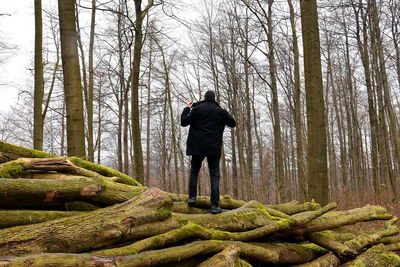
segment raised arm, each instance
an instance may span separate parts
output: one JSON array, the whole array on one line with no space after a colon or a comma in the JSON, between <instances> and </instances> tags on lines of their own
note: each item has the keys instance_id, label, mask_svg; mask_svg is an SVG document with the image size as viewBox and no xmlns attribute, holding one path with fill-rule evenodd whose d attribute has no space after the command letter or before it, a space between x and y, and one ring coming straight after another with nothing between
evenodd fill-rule
<instances>
[{"instance_id":1,"label":"raised arm","mask_svg":"<svg viewBox=\"0 0 400 267\"><path fill-rule=\"evenodd\" d=\"M224 123L228 126L232 128L236 126L236 122L234 118L229 114L229 112L224 109L223 108L224 116Z\"/></svg>"},{"instance_id":2,"label":"raised arm","mask_svg":"<svg viewBox=\"0 0 400 267\"><path fill-rule=\"evenodd\" d=\"M191 105L192 107L193 102L189 102L185 108L184 109L181 115L181 126L185 127L189 125L190 125L192 118Z\"/></svg>"}]
</instances>

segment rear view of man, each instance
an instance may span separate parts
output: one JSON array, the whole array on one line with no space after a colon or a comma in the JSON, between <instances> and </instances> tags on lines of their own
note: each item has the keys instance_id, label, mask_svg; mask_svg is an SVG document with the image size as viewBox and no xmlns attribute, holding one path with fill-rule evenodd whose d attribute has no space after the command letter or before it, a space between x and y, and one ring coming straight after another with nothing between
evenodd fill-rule
<instances>
[{"instance_id":1,"label":"rear view of man","mask_svg":"<svg viewBox=\"0 0 400 267\"><path fill-rule=\"evenodd\" d=\"M236 127L235 119L215 101L215 95L214 91L207 91L204 96L204 100L196 103L189 102L182 112L181 119L181 126L185 127L190 125L189 133L187 141L187 146L186 155L192 155L189 185L189 197L188 204L193 207L195 205L197 192L197 178L203 159L207 157L210 175L211 185L211 213L216 214L223 212L219 206L219 186L220 174L219 161L220 161L223 132L226 125L230 127Z\"/></svg>"}]
</instances>

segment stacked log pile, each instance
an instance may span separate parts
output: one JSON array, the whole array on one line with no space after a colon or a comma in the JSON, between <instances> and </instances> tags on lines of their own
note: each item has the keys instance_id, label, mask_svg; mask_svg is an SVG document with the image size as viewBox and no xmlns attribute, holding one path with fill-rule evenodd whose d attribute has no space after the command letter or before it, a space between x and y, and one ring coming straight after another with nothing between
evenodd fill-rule
<instances>
[{"instance_id":1,"label":"stacked log pile","mask_svg":"<svg viewBox=\"0 0 400 267\"><path fill-rule=\"evenodd\" d=\"M224 195L219 203L225 212L217 215L209 214L210 202L207 197L197 197L196 207L192 208L186 204L187 196L165 192L156 188L146 188L129 176L108 168L76 158L58 157L54 155L0 142L0 266L299 266L338 266L342 264L349 266L400 266L400 257L393 252L400 250L399 230L395 225L397 218L388 213L384 207L370 205L346 211L334 211L336 204L332 203L322 207L316 203L301 203L293 202L277 205L264 205L256 201L243 202ZM345 226L372 220L381 220L385 222L381 229L374 232L365 232L350 230Z\"/></svg>"}]
</instances>

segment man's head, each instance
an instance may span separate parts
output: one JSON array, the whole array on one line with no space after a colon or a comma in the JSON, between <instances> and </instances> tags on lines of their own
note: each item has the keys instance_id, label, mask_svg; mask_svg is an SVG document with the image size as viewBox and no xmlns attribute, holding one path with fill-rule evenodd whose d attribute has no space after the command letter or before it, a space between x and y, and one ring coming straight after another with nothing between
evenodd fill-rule
<instances>
[{"instance_id":1,"label":"man's head","mask_svg":"<svg viewBox=\"0 0 400 267\"><path fill-rule=\"evenodd\" d=\"M215 102L215 92L211 90L209 90L205 93L204 98L204 100L210 102Z\"/></svg>"}]
</instances>

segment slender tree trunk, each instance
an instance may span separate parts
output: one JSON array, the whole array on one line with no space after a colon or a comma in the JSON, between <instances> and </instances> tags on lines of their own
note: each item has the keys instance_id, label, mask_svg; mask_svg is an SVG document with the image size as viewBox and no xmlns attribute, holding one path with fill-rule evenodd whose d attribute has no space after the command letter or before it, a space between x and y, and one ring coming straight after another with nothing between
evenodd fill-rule
<instances>
[{"instance_id":1,"label":"slender tree trunk","mask_svg":"<svg viewBox=\"0 0 400 267\"><path fill-rule=\"evenodd\" d=\"M318 202L324 205L328 203L328 181L327 158L326 135L325 108L324 103L322 77L318 20L317 5L316 0L300 0L302 28L304 56L305 76L307 118L308 140L308 152L307 156L308 174L308 195L309 199L314 199Z\"/></svg>"},{"instance_id":2,"label":"slender tree trunk","mask_svg":"<svg viewBox=\"0 0 400 267\"><path fill-rule=\"evenodd\" d=\"M75 10L75 0L68 1L58 0L60 28L61 45L64 80L64 90L66 102L67 124L67 139L68 155L70 156L85 157L84 122L83 117L83 102L81 81L77 43L77 38Z\"/></svg>"},{"instance_id":3,"label":"slender tree trunk","mask_svg":"<svg viewBox=\"0 0 400 267\"><path fill-rule=\"evenodd\" d=\"M387 111L388 117L390 138L393 145L395 166L396 171L400 166L400 138L398 130L398 123L391 100L391 96L387 73L386 68L386 63L384 57L383 45L379 22L377 5L375 0L371 0L371 20L372 38L375 42L372 48L377 54L377 64L375 69L377 78L377 86L383 89L384 104ZM396 172L391 178L391 183L394 194L395 201L398 201L397 186L397 179L398 173Z\"/></svg>"},{"instance_id":4,"label":"slender tree trunk","mask_svg":"<svg viewBox=\"0 0 400 267\"><path fill-rule=\"evenodd\" d=\"M165 86L167 91L167 95L170 113L171 130L172 138L172 142L173 152L172 150L174 161L174 165L175 183L175 187L176 193L180 193L180 185L178 169L179 168L178 163L177 147L176 134L176 130L174 117L173 110L171 95L170 80L169 76L170 72L170 70L166 63L164 54L162 51L163 57L163 63L165 71Z\"/></svg>"},{"instance_id":5,"label":"slender tree trunk","mask_svg":"<svg viewBox=\"0 0 400 267\"><path fill-rule=\"evenodd\" d=\"M251 111L250 92L249 77L250 79L249 70L249 58L248 51L249 27L248 23L249 19L246 13L245 23L245 27L244 46L244 72L245 86L244 91L245 89L246 117L246 132L247 138L246 142L247 146L246 153L247 168L246 178L248 186L247 191L251 194L253 191L252 185L253 183L253 152L254 154L252 135L252 120Z\"/></svg>"},{"instance_id":6,"label":"slender tree trunk","mask_svg":"<svg viewBox=\"0 0 400 267\"><path fill-rule=\"evenodd\" d=\"M34 0L35 18L35 45L34 68L34 113L34 122L33 141L33 145L34 149L41 150L43 149L43 127L44 119L42 116L42 107L44 95L43 63L42 54L42 41L43 37L42 30L42 4L41 0Z\"/></svg>"},{"instance_id":7,"label":"slender tree trunk","mask_svg":"<svg viewBox=\"0 0 400 267\"><path fill-rule=\"evenodd\" d=\"M375 93L373 88L371 79L370 58L369 54L368 43L369 35L367 31L367 12L364 13L363 8L357 9L357 6L362 7L360 0L358 5L352 2L353 10L355 15L356 23L356 31L357 47L360 54L363 67L364 71L365 81L367 90L368 104L368 112L370 129L371 165L372 177L374 190L375 194L375 199L377 203L380 198L380 187L378 152L378 125L377 114L375 106Z\"/></svg>"},{"instance_id":8,"label":"slender tree trunk","mask_svg":"<svg viewBox=\"0 0 400 267\"><path fill-rule=\"evenodd\" d=\"M123 8L123 4L120 0L118 6L117 23L118 45L118 52L119 70L118 74L119 82L119 92L117 93L119 97L118 106L118 118L117 141L117 150L118 166L118 170L126 172L127 171L124 164L129 160L123 157L124 155L123 150L125 151L125 137L127 142L127 138L126 129L124 123L124 108L125 102L127 105L127 99L125 96L126 91L125 80L124 51L122 39L123 37L123 14L122 16Z\"/></svg>"},{"instance_id":9,"label":"slender tree trunk","mask_svg":"<svg viewBox=\"0 0 400 267\"><path fill-rule=\"evenodd\" d=\"M102 100L102 78L100 77L98 89L98 94L97 98L98 104L97 102L98 107L98 111L97 109L98 115L98 125L96 142L97 152L97 164L100 164L101 162L101 149L102 141L101 143L102 131L102 112L101 114L102 108L101 110L102 104L101 106Z\"/></svg>"},{"instance_id":10,"label":"slender tree trunk","mask_svg":"<svg viewBox=\"0 0 400 267\"><path fill-rule=\"evenodd\" d=\"M90 30L89 53L89 64L88 68L89 73L88 92L87 110L87 114L88 146L88 160L93 162L94 158L93 129L93 107L94 75L93 59L94 45L95 30L96 14L96 0L92 0L92 8L91 19Z\"/></svg>"},{"instance_id":11,"label":"slender tree trunk","mask_svg":"<svg viewBox=\"0 0 400 267\"><path fill-rule=\"evenodd\" d=\"M278 188L278 195L279 197L278 202L283 202L287 200L287 192L285 182L283 151L281 131L280 116L279 107L278 92L276 76L276 68L274 55L275 51L273 41L272 12L272 6L274 2L273 0L268 0L268 15L267 19L268 33L267 39L268 45L268 59L270 72L271 82L272 99L273 119L274 137L275 173L276 181Z\"/></svg>"},{"instance_id":12,"label":"slender tree trunk","mask_svg":"<svg viewBox=\"0 0 400 267\"><path fill-rule=\"evenodd\" d=\"M135 13L136 17L135 22L134 54L132 65L132 93L131 97L132 127L133 142L134 154L134 163L135 177L140 183L144 183L144 175L143 156L140 123L139 100L139 85L140 67L142 50L143 42L143 30L142 28L143 20L147 14L148 10L153 4L153 0L150 1L143 11L141 7L142 1L140 0L135 0Z\"/></svg>"},{"instance_id":13,"label":"slender tree trunk","mask_svg":"<svg viewBox=\"0 0 400 267\"><path fill-rule=\"evenodd\" d=\"M239 194L239 187L238 178L237 165L235 141L235 131L232 127L231 129L231 138L232 156L232 180L233 196L234 198L238 198Z\"/></svg>"},{"instance_id":14,"label":"slender tree trunk","mask_svg":"<svg viewBox=\"0 0 400 267\"><path fill-rule=\"evenodd\" d=\"M292 2L293 1L289 0L288 1L290 12L290 18L293 40L294 71L294 78L295 97L294 101L295 105L295 126L296 140L297 174L299 183L299 187L300 201L305 201L307 198L307 178L306 180L304 161L303 143L302 124L301 119L302 115L301 104L301 91L300 72L299 53L297 31L296 32L295 14Z\"/></svg>"},{"instance_id":15,"label":"slender tree trunk","mask_svg":"<svg viewBox=\"0 0 400 267\"><path fill-rule=\"evenodd\" d=\"M397 78L398 85L400 85L400 33L400 3L396 0L389 0L389 5L391 17L390 16L391 26L391 35L393 42L394 47L396 68Z\"/></svg>"},{"instance_id":16,"label":"slender tree trunk","mask_svg":"<svg viewBox=\"0 0 400 267\"><path fill-rule=\"evenodd\" d=\"M162 183L165 189L166 187L170 192L171 186L171 182L167 183L167 160L168 152L167 154L166 136L167 126L166 128L167 114L167 103L166 88L164 94L165 95L163 109L162 123L161 142L162 142L161 146L162 152L161 151L162 156L161 173Z\"/></svg>"},{"instance_id":17,"label":"slender tree trunk","mask_svg":"<svg viewBox=\"0 0 400 267\"><path fill-rule=\"evenodd\" d=\"M147 92L147 114L146 129L146 173L145 177L146 179L147 184L150 179L151 154L151 82L153 67L152 63L153 49L153 39L150 35L149 44L149 64L148 71Z\"/></svg>"}]
</instances>

